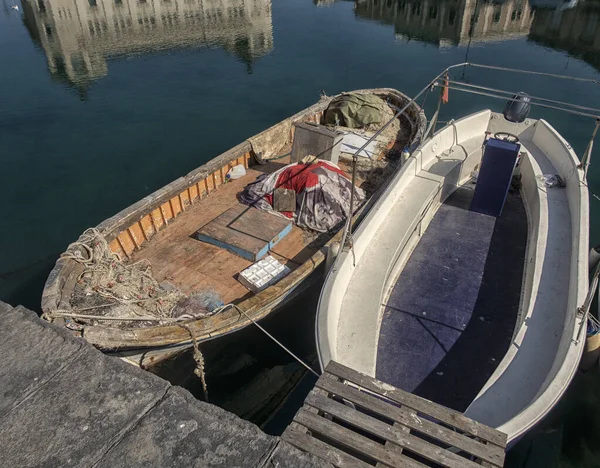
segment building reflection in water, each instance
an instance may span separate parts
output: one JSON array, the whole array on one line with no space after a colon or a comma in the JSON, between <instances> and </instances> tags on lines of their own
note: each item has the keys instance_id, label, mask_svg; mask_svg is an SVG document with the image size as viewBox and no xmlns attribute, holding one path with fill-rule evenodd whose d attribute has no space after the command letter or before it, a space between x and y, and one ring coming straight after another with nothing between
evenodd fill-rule
<instances>
[{"instance_id":1,"label":"building reflection in water","mask_svg":"<svg viewBox=\"0 0 600 468\"><path fill-rule=\"evenodd\" d=\"M600 4L593 2L579 2L574 9L537 9L535 18L528 38L542 45L565 51L574 56L582 59L600 70Z\"/></svg>"},{"instance_id":2,"label":"building reflection in water","mask_svg":"<svg viewBox=\"0 0 600 468\"><path fill-rule=\"evenodd\" d=\"M478 0L356 0L355 11L358 16L377 20L394 26L396 35L399 39L429 42L441 46L466 45L470 38L472 43L499 41L528 35L534 15L527 0L507 0L500 2L490 2ZM471 31L471 21L474 25Z\"/></svg>"},{"instance_id":3,"label":"building reflection in water","mask_svg":"<svg viewBox=\"0 0 600 468\"><path fill-rule=\"evenodd\" d=\"M53 77L67 82L83 92L91 82L107 74L107 57L186 47L220 47L233 54L246 64L247 70L251 74L253 61L271 51L273 47L271 0L23 0L25 23L33 39L41 45L46 55L49 69Z\"/></svg>"}]
</instances>

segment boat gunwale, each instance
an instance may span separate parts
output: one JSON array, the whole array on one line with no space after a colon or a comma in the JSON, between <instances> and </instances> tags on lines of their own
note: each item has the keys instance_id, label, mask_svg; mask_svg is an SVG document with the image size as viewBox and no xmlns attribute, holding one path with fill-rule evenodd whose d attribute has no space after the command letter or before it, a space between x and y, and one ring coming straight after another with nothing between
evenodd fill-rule
<instances>
[{"instance_id":1,"label":"boat gunwale","mask_svg":"<svg viewBox=\"0 0 600 468\"><path fill-rule=\"evenodd\" d=\"M569 182L567 175L571 174L570 186L573 191L574 200L568 200L572 223L571 230L572 240L568 248L572 253L569 290L574 307L567 306L564 316L565 323L559 346L550 369L540 385L541 389L527 405L502 424L497 429L508 434L509 441L513 442L540 421L556 404L565 391L577 370L577 364L584 348L584 340L579 335L583 317L576 309L583 303L587 289L587 254L589 213L587 191L584 173L579 159L571 146L558 131L544 119L539 119L531 127L531 131L535 131L534 125L543 125L554 137L567 157L560 161L564 164L559 168L545 151L544 154L562 176ZM319 302L315 330L319 362L323 369L325 364L323 353L326 330L320 321L319 314L329 313L322 304L325 293L330 295L336 286L344 288L344 284L334 285L335 277L329 277L326 282ZM525 196L523 200L528 219L527 250L525 256L525 265L521 295L526 294L525 277L534 273L529 269L534 267L543 268L545 262L534 255L533 264L527 264L530 258L532 245L539 242L537 236L532 236L530 209ZM509 366L513 358L509 350L503 357L496 370L476 396L474 402L493 384L493 380ZM518 336L527 333L527 323L516 323L515 334L511 340L511 344L516 342ZM423 142L422 149L432 142L434 137L451 126L450 124L440 129L430 138ZM541 195L545 190L534 182L533 186L536 194ZM477 420L479 415L471 414L471 404L464 413ZM519 336L516 353L524 336ZM543 173L538 169L530 179ZM545 236L552 236L554 232L546 230ZM477 111L456 121L474 116ZM327 282L333 282L327 291ZM347 254L341 261L350 259ZM359 238L355 238L355 246L359 242ZM331 300L329 296L325 296L326 302ZM524 307L521 299L520 310ZM393 181L390 185L390 193L392 190ZM530 316L523 316L524 321ZM357 255L358 263L361 255ZM540 255L545 255L545 249Z\"/></svg>"},{"instance_id":2,"label":"boat gunwale","mask_svg":"<svg viewBox=\"0 0 600 468\"><path fill-rule=\"evenodd\" d=\"M100 223L97 228L109 243L117 240L126 256L130 257L118 238L123 233L127 231L134 244L132 251L140 250L145 240L138 244L129 230L163 205L204 180L227 167L243 158L245 167L250 166L250 160L255 158L250 141L246 139L242 142L173 181ZM107 326L84 326L81 335L96 346L104 350L131 349L165 346L191 341L190 333L179 325L165 324L135 329L123 329ZM319 266L324 261L326 248L339 240L342 232L340 228L317 252L281 281L237 304L255 320L259 320L270 313ZM59 258L48 277L42 293L41 306L46 318L52 319L52 313L68 303L77 278L83 267L72 259ZM251 322L233 309L214 316L184 322L193 329L200 341L247 326ZM292 124L289 139L293 140L293 124L302 121L318 120L333 98L345 93L341 93L321 100L255 135L258 136L283 125ZM407 119L411 127L409 141L414 142L423 126L421 107L413 102L402 117ZM391 98L404 104L411 100L408 96L394 88L375 88L352 91L358 93L370 93ZM203 199L217 190L216 181L212 190L206 193L203 198L199 192L195 199ZM187 208L179 197L181 211L177 213L172 209L173 219ZM354 224L360 216L362 210L353 217ZM155 228L155 233L167 227L166 221L160 229ZM389 177L383 188L394 178ZM376 197L376 193L369 201L368 206ZM190 198L187 205L193 205Z\"/></svg>"}]
</instances>

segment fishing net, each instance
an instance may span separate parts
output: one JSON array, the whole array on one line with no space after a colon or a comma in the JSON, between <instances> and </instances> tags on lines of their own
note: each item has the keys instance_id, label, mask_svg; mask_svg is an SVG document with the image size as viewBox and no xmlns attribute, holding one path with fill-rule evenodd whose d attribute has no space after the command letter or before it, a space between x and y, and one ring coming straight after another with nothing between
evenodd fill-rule
<instances>
[{"instance_id":1,"label":"fishing net","mask_svg":"<svg viewBox=\"0 0 600 468\"><path fill-rule=\"evenodd\" d=\"M66 311L79 323L90 325L108 325L123 328L155 326L162 323L200 318L215 313L223 304L215 291L200 291L187 295L168 282L159 283L152 275L152 266L149 261L144 259L134 263L126 263L116 254L111 251L107 242L97 229L92 228L85 231L76 242L72 243L61 257L73 260L83 265L84 269L78 278L70 299L70 310Z\"/></svg>"}]
</instances>

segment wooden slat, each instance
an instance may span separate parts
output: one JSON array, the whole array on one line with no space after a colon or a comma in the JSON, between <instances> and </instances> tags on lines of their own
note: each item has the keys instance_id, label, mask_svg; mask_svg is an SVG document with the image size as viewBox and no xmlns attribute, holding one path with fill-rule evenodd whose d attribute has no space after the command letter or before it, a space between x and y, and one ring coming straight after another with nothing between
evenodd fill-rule
<instances>
[{"instance_id":1,"label":"wooden slat","mask_svg":"<svg viewBox=\"0 0 600 468\"><path fill-rule=\"evenodd\" d=\"M500 432L466 417L460 413L398 389L352 370L334 361L330 361L325 371L346 380L352 382L399 404L403 405L430 416L474 436L481 438L502 448L506 447L507 436Z\"/></svg>"},{"instance_id":2,"label":"wooden slat","mask_svg":"<svg viewBox=\"0 0 600 468\"><path fill-rule=\"evenodd\" d=\"M137 223L136 223L131 226L128 229L133 241L138 249L142 247L141 246L145 241L144 234L143 234L141 226Z\"/></svg>"},{"instance_id":3,"label":"wooden slat","mask_svg":"<svg viewBox=\"0 0 600 468\"><path fill-rule=\"evenodd\" d=\"M214 174L210 174L205 180L207 191L207 193L209 193L213 192L216 188L214 180Z\"/></svg>"},{"instance_id":4,"label":"wooden slat","mask_svg":"<svg viewBox=\"0 0 600 468\"><path fill-rule=\"evenodd\" d=\"M127 231L123 231L116 237L119 241L121 246L125 252L127 256L130 256L135 249L135 245L130 235Z\"/></svg>"},{"instance_id":5,"label":"wooden slat","mask_svg":"<svg viewBox=\"0 0 600 468\"><path fill-rule=\"evenodd\" d=\"M391 442L386 441L384 446L390 453L396 456L402 456L403 452L403 448ZM393 426L400 430L410 434L410 429L397 423L394 423ZM376 468L387 468L387 466L381 462L377 462Z\"/></svg>"},{"instance_id":6,"label":"wooden slat","mask_svg":"<svg viewBox=\"0 0 600 468\"><path fill-rule=\"evenodd\" d=\"M124 250L119 242L117 238L114 239L114 240L109 243L109 247L112 252L121 256L122 259L124 259L128 256Z\"/></svg>"},{"instance_id":7,"label":"wooden slat","mask_svg":"<svg viewBox=\"0 0 600 468\"><path fill-rule=\"evenodd\" d=\"M326 461L339 468L372 468L372 466L321 441L312 437L303 430L300 430L293 422L282 435L282 439L299 449L310 453Z\"/></svg>"},{"instance_id":8,"label":"wooden slat","mask_svg":"<svg viewBox=\"0 0 600 468\"><path fill-rule=\"evenodd\" d=\"M185 209L191 205L190 198L189 190L187 188L186 190L180 193L179 198L183 212Z\"/></svg>"},{"instance_id":9,"label":"wooden slat","mask_svg":"<svg viewBox=\"0 0 600 468\"><path fill-rule=\"evenodd\" d=\"M160 209L156 208L150 213L150 217L154 228L157 233L162 227L165 223L164 222L163 216Z\"/></svg>"},{"instance_id":10,"label":"wooden slat","mask_svg":"<svg viewBox=\"0 0 600 468\"><path fill-rule=\"evenodd\" d=\"M413 453L448 468L454 468L479 467L480 465L412 435L407 434L385 423L328 398L318 395L310 394L304 402L341 420L373 435L392 442Z\"/></svg>"},{"instance_id":11,"label":"wooden slat","mask_svg":"<svg viewBox=\"0 0 600 468\"><path fill-rule=\"evenodd\" d=\"M386 449L395 454L401 455L403 451L402 447L388 441L386 441L385 445ZM400 423L394 422L393 426L398 429L410 435L410 428L402 425ZM401 407L399 408L407 417L411 417L417 413L413 410L409 409L405 407ZM376 468L384 468L384 465L378 461Z\"/></svg>"},{"instance_id":12,"label":"wooden slat","mask_svg":"<svg viewBox=\"0 0 600 468\"><path fill-rule=\"evenodd\" d=\"M154 234L156 232L151 219L151 214L149 214L145 216L140 220L140 225L142 228L143 233L146 240L149 240Z\"/></svg>"},{"instance_id":13,"label":"wooden slat","mask_svg":"<svg viewBox=\"0 0 600 468\"><path fill-rule=\"evenodd\" d=\"M391 453L382 445L351 430L306 410L307 409L301 408L294 419L298 423L303 425L313 433L318 433L330 439L343 446L383 463L388 466L398 468L422 468L426 466L401 454Z\"/></svg>"},{"instance_id":14,"label":"wooden slat","mask_svg":"<svg viewBox=\"0 0 600 468\"><path fill-rule=\"evenodd\" d=\"M376 397L344 384L333 380L329 375L323 374L316 383L317 387L349 400L358 405L382 416L386 417L411 429L451 446L458 448L489 462L501 466L505 455L504 450L494 445L486 445L433 422L423 417L417 417L415 411L404 407L398 408ZM411 416L408 411L413 411Z\"/></svg>"},{"instance_id":15,"label":"wooden slat","mask_svg":"<svg viewBox=\"0 0 600 468\"><path fill-rule=\"evenodd\" d=\"M173 213L173 217L175 217L180 213L182 212L181 204L180 203L179 196L176 196L169 200L170 205Z\"/></svg>"},{"instance_id":16,"label":"wooden slat","mask_svg":"<svg viewBox=\"0 0 600 468\"><path fill-rule=\"evenodd\" d=\"M174 217L171 205L170 206L170 201L163 203L160 207L161 213L163 217L165 224L168 224L169 220L173 218Z\"/></svg>"},{"instance_id":17,"label":"wooden slat","mask_svg":"<svg viewBox=\"0 0 600 468\"><path fill-rule=\"evenodd\" d=\"M196 184L193 185L188 188L189 191L190 203L193 203L199 196L198 185Z\"/></svg>"}]
</instances>

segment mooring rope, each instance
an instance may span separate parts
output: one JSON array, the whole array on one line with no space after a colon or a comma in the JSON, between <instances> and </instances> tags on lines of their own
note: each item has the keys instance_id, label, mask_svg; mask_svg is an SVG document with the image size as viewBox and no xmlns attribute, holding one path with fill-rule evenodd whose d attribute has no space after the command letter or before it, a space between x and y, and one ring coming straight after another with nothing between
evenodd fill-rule
<instances>
[{"instance_id":1,"label":"mooring rope","mask_svg":"<svg viewBox=\"0 0 600 468\"><path fill-rule=\"evenodd\" d=\"M243 315L260 330L273 341L291 356L299 363L318 378L321 375L315 371L315 370L303 361L284 345L274 337L266 330L248 315L245 311L240 308L235 304L228 304L221 307L221 310L225 308L232 307L236 309L236 310Z\"/></svg>"},{"instance_id":2,"label":"mooring rope","mask_svg":"<svg viewBox=\"0 0 600 468\"><path fill-rule=\"evenodd\" d=\"M183 328L188 331L192 339L193 351L193 358L196 364L196 368L194 370L195 375L199 377L203 388L204 398L207 403L208 401L208 392L205 374L205 363L204 358L199 348L197 337L193 328L184 323L178 324Z\"/></svg>"}]
</instances>

